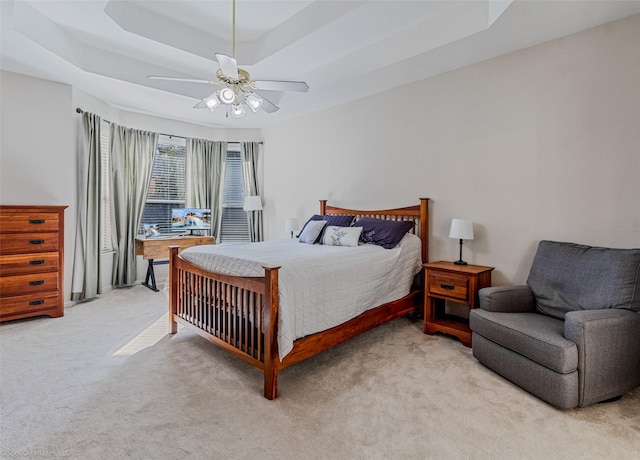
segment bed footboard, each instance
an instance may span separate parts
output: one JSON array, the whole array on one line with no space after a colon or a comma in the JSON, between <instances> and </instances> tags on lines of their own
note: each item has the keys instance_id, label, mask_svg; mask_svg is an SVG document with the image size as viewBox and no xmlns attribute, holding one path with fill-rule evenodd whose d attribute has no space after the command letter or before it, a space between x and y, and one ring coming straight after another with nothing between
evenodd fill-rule
<instances>
[{"instance_id":1,"label":"bed footboard","mask_svg":"<svg viewBox=\"0 0 640 460\"><path fill-rule=\"evenodd\" d=\"M195 330L198 334L260 370L264 373L264 396L268 399L274 399L277 394L278 357L277 348L278 274L279 267L265 267L265 276L260 278L229 276L208 272L178 257L178 247L170 247L170 282L169 300L170 334L176 334L178 323Z\"/></svg>"}]
</instances>

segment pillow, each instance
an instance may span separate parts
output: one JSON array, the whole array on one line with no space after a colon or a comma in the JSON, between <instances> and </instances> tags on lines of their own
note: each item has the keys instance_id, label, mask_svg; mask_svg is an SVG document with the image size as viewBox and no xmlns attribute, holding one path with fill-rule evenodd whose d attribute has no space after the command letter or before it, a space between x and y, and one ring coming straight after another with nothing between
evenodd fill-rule
<instances>
[{"instance_id":1,"label":"pillow","mask_svg":"<svg viewBox=\"0 0 640 460\"><path fill-rule=\"evenodd\" d=\"M326 221L322 220L309 220L305 225L299 235L299 242L307 244L313 244L319 236L326 224Z\"/></svg>"},{"instance_id":2,"label":"pillow","mask_svg":"<svg viewBox=\"0 0 640 460\"><path fill-rule=\"evenodd\" d=\"M323 237L327 227L331 226L344 227L351 227L355 219L355 215L324 215L323 218L327 223L325 228L321 233L316 242L322 244L324 238Z\"/></svg>"},{"instance_id":3,"label":"pillow","mask_svg":"<svg viewBox=\"0 0 640 460\"><path fill-rule=\"evenodd\" d=\"M367 217L363 217L354 223L354 227L362 227L362 233L360 238L360 242L374 244L387 249L392 249L397 245L407 232L413 228L415 222L409 221L394 221Z\"/></svg>"},{"instance_id":4,"label":"pillow","mask_svg":"<svg viewBox=\"0 0 640 460\"><path fill-rule=\"evenodd\" d=\"M303 226L300 232L296 237L300 237L308 224L313 221L323 220L323 216L319 215L313 215Z\"/></svg>"},{"instance_id":5,"label":"pillow","mask_svg":"<svg viewBox=\"0 0 640 460\"><path fill-rule=\"evenodd\" d=\"M327 226L324 231L323 244L329 246L346 246L353 247L358 246L359 239L363 228L356 227Z\"/></svg>"}]
</instances>

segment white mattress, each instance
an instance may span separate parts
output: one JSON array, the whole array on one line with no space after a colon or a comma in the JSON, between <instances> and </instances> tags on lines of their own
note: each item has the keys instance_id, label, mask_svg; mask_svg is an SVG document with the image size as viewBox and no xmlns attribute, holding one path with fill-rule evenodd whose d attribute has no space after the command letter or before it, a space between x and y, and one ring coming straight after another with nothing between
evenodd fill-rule
<instances>
[{"instance_id":1,"label":"white mattress","mask_svg":"<svg viewBox=\"0 0 640 460\"><path fill-rule=\"evenodd\" d=\"M295 239L267 241L256 243L220 245L201 245L185 249L181 254L182 258L208 270L223 274L242 276L264 276L264 265L279 265L279 309L278 342L280 358L284 358L292 349L294 340L339 325L369 309L408 295L414 276L421 270L421 243L419 237L408 233L394 249L386 249L370 244L361 244L357 247L348 247L302 244Z\"/></svg>"}]
</instances>

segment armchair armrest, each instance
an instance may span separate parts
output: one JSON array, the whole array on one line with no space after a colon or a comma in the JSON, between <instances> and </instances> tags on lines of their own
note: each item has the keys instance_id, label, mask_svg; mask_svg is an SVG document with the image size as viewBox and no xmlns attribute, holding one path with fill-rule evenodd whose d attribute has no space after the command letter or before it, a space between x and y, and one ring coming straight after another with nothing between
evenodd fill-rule
<instances>
[{"instance_id":1,"label":"armchair armrest","mask_svg":"<svg viewBox=\"0 0 640 460\"><path fill-rule=\"evenodd\" d=\"M583 406L622 395L640 384L640 313L623 309L602 309L598 310L585 310L568 312L565 317L565 338L577 344L580 397L579 405Z\"/></svg>"},{"instance_id":2,"label":"armchair armrest","mask_svg":"<svg viewBox=\"0 0 640 460\"><path fill-rule=\"evenodd\" d=\"M512 286L490 287L484 288L479 290L479 305L481 309L494 312L531 312L535 311L535 302L530 288L525 285L516 285Z\"/></svg>"}]
</instances>

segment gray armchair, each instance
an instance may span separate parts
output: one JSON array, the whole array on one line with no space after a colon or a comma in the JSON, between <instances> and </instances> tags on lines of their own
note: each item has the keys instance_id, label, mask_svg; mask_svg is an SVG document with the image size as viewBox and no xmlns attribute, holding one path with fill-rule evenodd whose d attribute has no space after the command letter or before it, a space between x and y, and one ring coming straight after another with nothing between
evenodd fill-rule
<instances>
[{"instance_id":1,"label":"gray armchair","mask_svg":"<svg viewBox=\"0 0 640 460\"><path fill-rule=\"evenodd\" d=\"M617 249L593 247L569 243L541 241L534 258L526 285L486 288L479 291L480 308L471 310L470 319L473 354L481 363L539 398L559 408L568 409L617 398L640 385L640 249Z\"/></svg>"}]
</instances>

